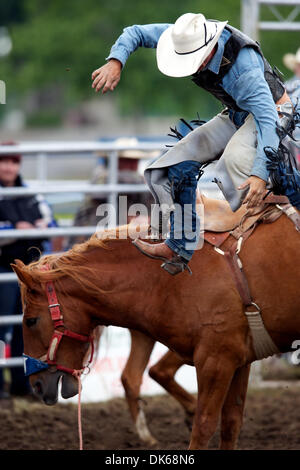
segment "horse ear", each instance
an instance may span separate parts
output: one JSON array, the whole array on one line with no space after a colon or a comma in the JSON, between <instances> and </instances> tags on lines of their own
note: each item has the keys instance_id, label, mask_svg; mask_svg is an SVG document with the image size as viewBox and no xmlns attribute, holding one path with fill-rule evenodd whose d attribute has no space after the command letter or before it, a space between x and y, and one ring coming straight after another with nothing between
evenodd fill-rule
<instances>
[{"instance_id":1,"label":"horse ear","mask_svg":"<svg viewBox=\"0 0 300 470\"><path fill-rule=\"evenodd\" d=\"M15 260L15 264L11 264L11 266L14 271L17 275L19 280L23 283L30 289L32 289L34 285L34 281L31 275L27 272L24 269L25 266L23 262L19 260Z\"/></svg>"}]
</instances>

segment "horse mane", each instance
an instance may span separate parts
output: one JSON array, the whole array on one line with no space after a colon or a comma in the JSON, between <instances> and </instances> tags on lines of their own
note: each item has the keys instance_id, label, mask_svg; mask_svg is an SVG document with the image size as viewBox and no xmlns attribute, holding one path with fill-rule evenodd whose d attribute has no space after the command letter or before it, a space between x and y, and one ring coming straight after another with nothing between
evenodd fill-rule
<instances>
[{"instance_id":1,"label":"horse mane","mask_svg":"<svg viewBox=\"0 0 300 470\"><path fill-rule=\"evenodd\" d=\"M58 280L65 276L71 277L86 292L90 295L97 295L101 290L97 284L93 282L95 275L95 269L88 266L87 263L88 259L87 256L91 249L100 249L111 250L114 246L108 245L108 241L127 240L128 238L129 225L124 225L112 229L96 232L85 242L76 244L67 251L59 254L44 255L38 260L26 265L19 266L19 269L30 276L34 281L41 283L53 280ZM148 226L139 225L135 231L143 233L148 230ZM43 268L47 265L47 269Z\"/></svg>"}]
</instances>

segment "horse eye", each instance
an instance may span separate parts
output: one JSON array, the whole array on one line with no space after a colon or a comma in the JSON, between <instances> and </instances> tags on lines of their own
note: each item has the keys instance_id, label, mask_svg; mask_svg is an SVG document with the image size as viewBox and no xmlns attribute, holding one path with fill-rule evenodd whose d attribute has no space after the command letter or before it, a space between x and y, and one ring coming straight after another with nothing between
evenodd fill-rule
<instances>
[{"instance_id":1,"label":"horse eye","mask_svg":"<svg viewBox=\"0 0 300 470\"><path fill-rule=\"evenodd\" d=\"M38 318L27 318L25 321L26 326L29 328L35 325L36 325Z\"/></svg>"},{"instance_id":2,"label":"horse eye","mask_svg":"<svg viewBox=\"0 0 300 470\"><path fill-rule=\"evenodd\" d=\"M38 292L36 289L30 289L29 292L31 295L35 295L39 293Z\"/></svg>"}]
</instances>

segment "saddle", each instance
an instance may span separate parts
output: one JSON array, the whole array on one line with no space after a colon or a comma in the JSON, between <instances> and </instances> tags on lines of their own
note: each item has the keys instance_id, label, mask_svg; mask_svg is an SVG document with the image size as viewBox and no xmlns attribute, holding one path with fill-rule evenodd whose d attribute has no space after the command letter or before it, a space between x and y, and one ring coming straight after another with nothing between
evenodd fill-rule
<instances>
[{"instance_id":1,"label":"saddle","mask_svg":"<svg viewBox=\"0 0 300 470\"><path fill-rule=\"evenodd\" d=\"M235 228L239 223L242 218L245 214L247 210L245 205L243 205L235 212L232 211L229 204L226 200L220 200L208 198L199 192L197 194L197 212L201 205L204 207L204 229L207 231L219 232L223 232L231 230ZM201 217L200 213L197 214Z\"/></svg>"},{"instance_id":2,"label":"saddle","mask_svg":"<svg viewBox=\"0 0 300 470\"><path fill-rule=\"evenodd\" d=\"M286 196L276 196L271 193L267 193L261 206L255 209L255 212L248 213L246 205L242 205L236 212L232 212L230 206L226 200L219 200L209 199L199 193L197 197L198 212L200 216L204 216L204 229L202 236L206 242L213 246L216 252L224 256L228 264L230 272L232 276L244 306L247 319L252 336L253 348L257 359L261 359L280 352L267 331L264 325L259 306L253 300L250 291L247 279L243 271L243 266L239 254L243 244L247 238L249 238L259 223L271 223L277 220L284 214L294 223L296 230L300 232L300 214L290 203ZM222 245L230 236L233 237L233 243L227 248L222 251ZM202 214L198 211L202 208Z\"/></svg>"},{"instance_id":3,"label":"saddle","mask_svg":"<svg viewBox=\"0 0 300 470\"><path fill-rule=\"evenodd\" d=\"M228 265L229 270L241 299L244 307L244 312L247 319L252 338L253 349L257 359L262 359L280 352L270 336L264 325L259 305L253 301L247 280L239 254L245 241L251 236L258 224L274 222L284 214L294 223L296 230L300 232L300 214L290 203L286 196L277 196L268 191L264 196L262 204L253 211L248 210L246 205L242 205L236 212L232 211L228 202L224 200L207 199L203 194L197 193L197 210L200 220L204 221L204 226L200 235L200 243L206 242L212 246L215 251L224 257ZM231 243L224 242L231 237ZM163 235L158 238L163 241ZM183 265L182 270L187 268ZM172 274L168 269L164 268Z\"/></svg>"},{"instance_id":4,"label":"saddle","mask_svg":"<svg viewBox=\"0 0 300 470\"><path fill-rule=\"evenodd\" d=\"M284 213L293 221L299 231L300 216L297 210L290 204L289 199L285 196L276 196L271 193L266 195L261 206L257 207L254 212L249 213L246 205L242 205L236 212L232 211L229 204L226 200L220 200L208 198L198 192L197 197L197 210L199 217L203 216L204 226L203 228L204 232L203 236L206 241L214 246L218 247L231 235L238 240L242 236L247 237L251 235L258 223L271 223L276 221Z\"/></svg>"}]
</instances>

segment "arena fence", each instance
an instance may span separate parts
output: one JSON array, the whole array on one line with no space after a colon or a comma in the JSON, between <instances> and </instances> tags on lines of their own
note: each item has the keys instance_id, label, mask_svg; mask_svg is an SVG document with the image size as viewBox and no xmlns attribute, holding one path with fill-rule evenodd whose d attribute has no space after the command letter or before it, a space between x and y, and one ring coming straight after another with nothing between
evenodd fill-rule
<instances>
[{"instance_id":1,"label":"arena fence","mask_svg":"<svg viewBox=\"0 0 300 470\"><path fill-rule=\"evenodd\" d=\"M300 31L300 23L297 19L300 11L300 0L242 0L241 5L241 28L243 32L255 40L259 40L259 31ZM262 11L262 7L267 7L273 19L272 21L261 21ZM285 7L285 13L279 8L283 6Z\"/></svg>"},{"instance_id":2,"label":"arena fence","mask_svg":"<svg viewBox=\"0 0 300 470\"><path fill-rule=\"evenodd\" d=\"M0 146L0 154L11 155L18 153L25 157L30 156L36 156L36 180L28 187L21 187L0 188L0 198L35 195L40 194L46 195L55 194L72 194L76 193L85 194L97 194L106 195L108 203L117 209L119 194L139 193L148 192L146 184L118 184L118 175L119 159L124 151L140 151L144 155L136 158L153 159L153 152L157 152L157 157L167 150L165 146L171 141L141 142L130 142L125 145L116 140L111 142L55 142L27 143L11 146ZM47 179L47 169L48 159L53 155L60 155L66 158L76 154L86 158L106 155L108 160L107 184L94 184L82 181L52 181ZM97 228L93 226L73 227L60 227L44 229L10 230L0 230L0 246L2 239L50 238L72 236L91 236ZM23 315L14 315L12 316L0 316L0 327L8 325L21 324ZM23 364L23 358L0 358L0 368L9 367L17 367ZM17 276L13 273L0 273L0 283L17 282ZM203 189L213 193L212 185L203 183Z\"/></svg>"}]
</instances>

